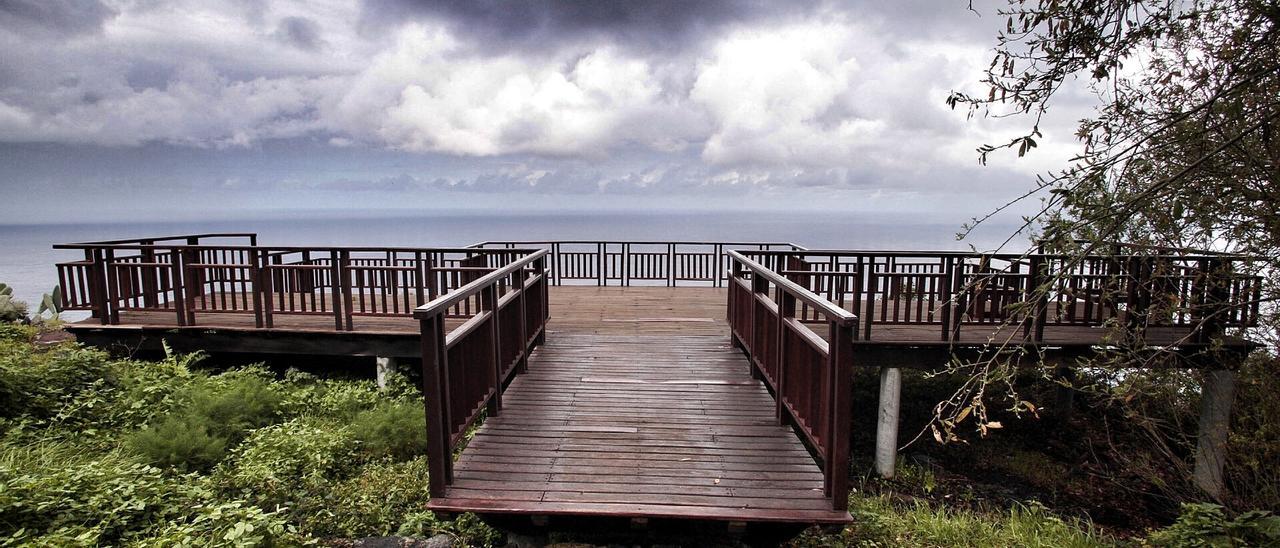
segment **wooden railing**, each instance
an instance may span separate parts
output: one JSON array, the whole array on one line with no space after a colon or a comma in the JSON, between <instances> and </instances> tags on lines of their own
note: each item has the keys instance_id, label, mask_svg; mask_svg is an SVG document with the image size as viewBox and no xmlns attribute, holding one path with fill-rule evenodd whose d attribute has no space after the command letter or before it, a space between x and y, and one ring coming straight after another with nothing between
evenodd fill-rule
<instances>
[{"instance_id":1,"label":"wooden railing","mask_svg":"<svg viewBox=\"0 0 1280 548\"><path fill-rule=\"evenodd\" d=\"M852 403L853 342L857 321L856 316L777 272L735 251L729 251L732 262L729 281L728 316L734 344L744 350L751 362L753 376L763 379L774 395L777 417L780 422L793 424L811 448L824 474L824 491L837 511L846 509L849 489L850 445ZM815 321L800 322L798 305L803 305L825 325L826 338L812 330Z\"/></svg>"},{"instance_id":2,"label":"wooden railing","mask_svg":"<svg viewBox=\"0 0 1280 548\"><path fill-rule=\"evenodd\" d=\"M1198 341L1225 328L1256 326L1259 312L1261 277L1238 272L1246 270L1250 258L1237 256L1160 253L1148 254L1132 248L1117 248L1128 251L1127 255L1078 256L1050 254L986 254L961 252L803 251L743 250L744 254L840 307L859 314L859 339L874 340L877 326L936 326L940 341L957 341L964 326L980 326L1019 325L1029 340L1042 341L1046 326L1100 327L1111 324L1123 325L1135 334L1152 327L1185 327ZM802 305L799 317L805 321L819 320L814 311Z\"/></svg>"},{"instance_id":3,"label":"wooden railing","mask_svg":"<svg viewBox=\"0 0 1280 548\"><path fill-rule=\"evenodd\" d=\"M103 324L119 324L121 311L171 313L179 326L198 325L202 314L253 316L255 327L272 328L281 316L331 316L335 330L352 331L357 317L411 317L414 309L505 265L525 252L511 249L352 247L292 247L258 246L253 235L224 235L218 234L54 245L58 249L82 250L86 259L57 264L64 310L87 310ZM469 318L481 310L481 299L476 297L456 300L448 311L449 317ZM207 242L208 238L245 237L250 242L220 245Z\"/></svg>"},{"instance_id":4,"label":"wooden railing","mask_svg":"<svg viewBox=\"0 0 1280 548\"><path fill-rule=\"evenodd\" d=\"M728 250L738 249L803 251L803 246L784 242L717 242L601 241L565 240L561 241L489 241L472 244L472 248L536 248L548 250L552 285L578 285L617 286L650 285L724 287L729 264Z\"/></svg>"},{"instance_id":5,"label":"wooden railing","mask_svg":"<svg viewBox=\"0 0 1280 548\"><path fill-rule=\"evenodd\" d=\"M438 396L426 398L428 437L429 487L433 496L441 497L452 480L452 452L472 424L485 412L492 417L501 413L504 386L515 375L526 370L528 354L545 338L545 327L549 315L545 250L520 250L508 263L416 309L414 315L421 325L424 394ZM478 309L470 319L449 331L445 320L458 305L472 299L478 299Z\"/></svg>"}]
</instances>

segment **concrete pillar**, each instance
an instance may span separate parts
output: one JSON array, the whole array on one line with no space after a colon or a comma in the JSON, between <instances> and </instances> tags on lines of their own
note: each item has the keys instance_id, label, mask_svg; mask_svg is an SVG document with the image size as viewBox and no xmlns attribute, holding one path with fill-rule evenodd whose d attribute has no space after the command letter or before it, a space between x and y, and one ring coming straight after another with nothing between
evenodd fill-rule
<instances>
[{"instance_id":1,"label":"concrete pillar","mask_svg":"<svg viewBox=\"0 0 1280 548\"><path fill-rule=\"evenodd\" d=\"M875 453L875 469L878 475L886 479L894 477L897 453L899 418L901 391L901 369L892 367L882 367L880 374L879 406Z\"/></svg>"},{"instance_id":2,"label":"concrete pillar","mask_svg":"<svg viewBox=\"0 0 1280 548\"><path fill-rule=\"evenodd\" d=\"M1207 370L1205 374L1201 397L1201 411L1198 428L1198 436L1194 467L1194 483L1213 498L1220 499L1226 494L1223 476L1226 447L1229 432L1230 416L1234 394L1235 372L1228 370Z\"/></svg>"},{"instance_id":3,"label":"concrete pillar","mask_svg":"<svg viewBox=\"0 0 1280 548\"><path fill-rule=\"evenodd\" d=\"M386 381L388 374L396 371L397 363L397 359L393 357L382 357L376 357L376 380L379 390L384 390L386 387Z\"/></svg>"}]
</instances>

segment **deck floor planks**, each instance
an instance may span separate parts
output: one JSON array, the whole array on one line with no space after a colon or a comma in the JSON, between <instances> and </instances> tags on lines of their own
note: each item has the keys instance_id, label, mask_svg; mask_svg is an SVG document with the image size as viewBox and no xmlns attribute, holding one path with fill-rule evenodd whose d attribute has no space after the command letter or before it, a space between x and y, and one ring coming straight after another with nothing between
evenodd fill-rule
<instances>
[{"instance_id":1,"label":"deck floor planks","mask_svg":"<svg viewBox=\"0 0 1280 548\"><path fill-rule=\"evenodd\" d=\"M822 492L822 473L791 430L774 420L774 401L762 384L750 378L746 360L729 344L724 330L718 335L561 334L552 337L531 356L528 373L517 376L504 394L502 414L483 423L456 462L454 482L445 497L433 498L428 508L443 511L669 517L720 520L823 522L848 522L848 513L832 511Z\"/></svg>"}]
</instances>

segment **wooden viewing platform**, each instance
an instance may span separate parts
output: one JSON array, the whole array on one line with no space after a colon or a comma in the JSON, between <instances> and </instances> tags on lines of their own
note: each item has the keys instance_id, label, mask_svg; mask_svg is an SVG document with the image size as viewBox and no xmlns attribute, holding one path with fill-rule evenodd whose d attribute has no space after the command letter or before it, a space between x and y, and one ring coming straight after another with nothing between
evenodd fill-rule
<instances>
[{"instance_id":1,"label":"wooden viewing platform","mask_svg":"<svg viewBox=\"0 0 1280 548\"><path fill-rule=\"evenodd\" d=\"M950 358L1009 348L1035 348L1041 356L1107 349L1121 343L1157 349L1165 366L1197 366L1209 350L1251 348L1225 332L1257 323L1259 278L1234 273L1244 257L1117 246L1116 253L1081 259L1063 255L810 250L788 243L592 242L488 242L463 248L262 247L252 234L217 234L58 245L83 252L85 258L58 264L64 308L91 311L92 318L67 326L82 342L158 348L161 340L187 351L354 355L421 361L428 428L431 508L443 512L802 523L846 523L852 410L851 389L853 367L880 367L883 375L899 367L936 367ZM897 418L881 406L877 468L892 473ZM881 402L896 399L895 384L884 381Z\"/></svg>"}]
</instances>

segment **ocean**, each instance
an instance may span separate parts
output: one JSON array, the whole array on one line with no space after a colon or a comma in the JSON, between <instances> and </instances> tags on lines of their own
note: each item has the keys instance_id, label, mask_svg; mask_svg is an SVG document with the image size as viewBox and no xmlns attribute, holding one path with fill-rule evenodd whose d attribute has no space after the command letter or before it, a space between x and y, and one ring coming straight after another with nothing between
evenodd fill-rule
<instances>
[{"instance_id":1,"label":"ocean","mask_svg":"<svg viewBox=\"0 0 1280 548\"><path fill-rule=\"evenodd\" d=\"M963 241L956 241L957 223L902 221L909 216L798 212L561 212L515 213L467 211L414 214L401 213L347 212L290 213L287 218L253 218L221 220L0 225L0 282L13 286L15 297L28 303L34 313L42 295L58 284L54 263L79 258L78 252L52 250L51 245L58 243L211 232L256 232L262 245L461 246L485 240L571 240L730 241L768 241L791 242L815 249L887 249L938 250L989 249L1000 244L1016 228L1011 225L991 225Z\"/></svg>"}]
</instances>

